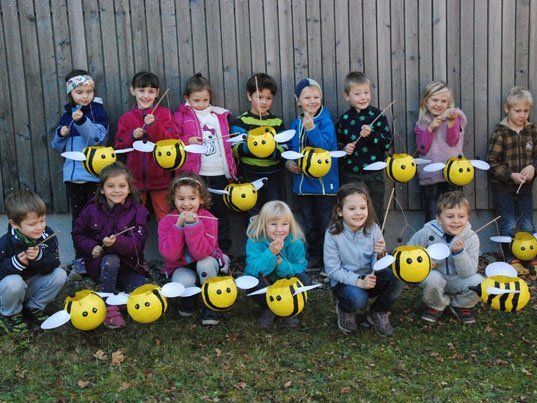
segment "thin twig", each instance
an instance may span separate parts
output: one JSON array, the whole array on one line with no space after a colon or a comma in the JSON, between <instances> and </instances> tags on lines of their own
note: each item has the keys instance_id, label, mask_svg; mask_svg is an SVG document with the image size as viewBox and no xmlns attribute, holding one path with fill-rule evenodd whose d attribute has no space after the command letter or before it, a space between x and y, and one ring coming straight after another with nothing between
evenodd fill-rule
<instances>
[{"instance_id":1,"label":"thin twig","mask_svg":"<svg viewBox=\"0 0 537 403\"><path fill-rule=\"evenodd\" d=\"M153 109L150 114L153 114L154 112L157 108L168 92L169 90L169 88L168 88L157 103Z\"/></svg>"},{"instance_id":2,"label":"thin twig","mask_svg":"<svg viewBox=\"0 0 537 403\"><path fill-rule=\"evenodd\" d=\"M394 196L395 186L391 188L392 189L388 204L384 217L381 229L381 233L383 233L386 222L387 217L391 203L393 196Z\"/></svg>"},{"instance_id":3,"label":"thin twig","mask_svg":"<svg viewBox=\"0 0 537 403\"><path fill-rule=\"evenodd\" d=\"M41 241L34 246L39 246L52 238L56 236L58 236L56 235L62 231L57 231Z\"/></svg>"},{"instance_id":4,"label":"thin twig","mask_svg":"<svg viewBox=\"0 0 537 403\"><path fill-rule=\"evenodd\" d=\"M519 194L519 190L520 191L522 186L524 185L525 181L522 181L519 186L516 192L516 194Z\"/></svg>"},{"instance_id":5,"label":"thin twig","mask_svg":"<svg viewBox=\"0 0 537 403\"><path fill-rule=\"evenodd\" d=\"M217 217L201 215L197 215L198 218L203 218L207 219L218 220L218 218ZM178 217L181 215L179 214L167 214L167 216L174 217Z\"/></svg>"},{"instance_id":6,"label":"thin twig","mask_svg":"<svg viewBox=\"0 0 537 403\"><path fill-rule=\"evenodd\" d=\"M118 236L126 232L135 228L135 226L132 226L123 230L118 233L114 234L113 236Z\"/></svg>"},{"instance_id":7,"label":"thin twig","mask_svg":"<svg viewBox=\"0 0 537 403\"><path fill-rule=\"evenodd\" d=\"M372 129L373 124L382 116L383 116L386 110L392 106L395 101L392 101L384 110L380 112L380 113L368 126ZM363 136L360 135L357 140L356 140L353 142L356 146L356 144Z\"/></svg>"}]
</instances>

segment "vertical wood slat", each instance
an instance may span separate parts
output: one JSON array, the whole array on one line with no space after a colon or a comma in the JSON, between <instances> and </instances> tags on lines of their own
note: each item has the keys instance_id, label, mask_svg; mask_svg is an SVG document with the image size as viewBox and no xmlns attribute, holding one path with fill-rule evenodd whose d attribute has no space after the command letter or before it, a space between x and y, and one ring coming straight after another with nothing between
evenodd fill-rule
<instances>
[{"instance_id":1,"label":"vertical wood slat","mask_svg":"<svg viewBox=\"0 0 537 403\"><path fill-rule=\"evenodd\" d=\"M308 44L307 48L308 55L307 53L308 76L319 82L322 88L324 88L324 83L322 77L321 52L321 41L320 18L320 4L318 0L308 0L306 4L306 18L307 34L306 38ZM326 99L323 99L323 103L326 107Z\"/></svg>"},{"instance_id":2,"label":"vertical wood slat","mask_svg":"<svg viewBox=\"0 0 537 403\"><path fill-rule=\"evenodd\" d=\"M238 69L239 85L252 74L252 57L250 41L249 7L249 2L245 0L235 0L235 11L236 31L237 61ZM239 91L239 110L243 111L250 108L245 95L245 92Z\"/></svg>"},{"instance_id":3,"label":"vertical wood slat","mask_svg":"<svg viewBox=\"0 0 537 403\"><path fill-rule=\"evenodd\" d=\"M337 116L341 116L349 107L342 95L344 91L344 81L347 74L351 71L350 60L352 49L350 49L350 43L355 44L357 41L355 37L351 42L349 38L351 25L349 21L349 5L347 0L336 0L334 3L334 10L335 52L334 50L336 68L335 74L337 105ZM358 8L358 4L354 4L353 8Z\"/></svg>"},{"instance_id":4,"label":"vertical wood slat","mask_svg":"<svg viewBox=\"0 0 537 403\"><path fill-rule=\"evenodd\" d=\"M220 12L222 24L222 43L226 44L225 48L222 55L223 59L223 74L224 96L224 103L226 107L236 115L243 113L239 108L240 103L238 98L244 97L245 89L245 84L241 81L239 87L238 67L236 41L235 17L234 10L227 1L220 4Z\"/></svg>"},{"instance_id":5,"label":"vertical wood slat","mask_svg":"<svg viewBox=\"0 0 537 403\"><path fill-rule=\"evenodd\" d=\"M502 19L501 32L502 30L501 55L501 59L502 77L501 82L502 84L501 93L504 94L514 85L515 77L515 46L512 45L515 43L515 36L516 30L515 26L516 16L516 7L513 7L514 3L506 1L507 2L503 2Z\"/></svg>"},{"instance_id":6,"label":"vertical wood slat","mask_svg":"<svg viewBox=\"0 0 537 403\"><path fill-rule=\"evenodd\" d=\"M349 0L348 7L349 39L350 69L352 71L360 71L365 72L364 63L364 39L363 26L366 25L361 22L364 21L363 8L363 4L362 0ZM376 82L372 84L376 84Z\"/></svg>"},{"instance_id":7,"label":"vertical wood slat","mask_svg":"<svg viewBox=\"0 0 537 403\"><path fill-rule=\"evenodd\" d=\"M131 81L135 71L135 64L134 55L130 13L128 0L118 0L114 2L115 8L115 13L118 51L119 71L118 75L121 103L118 107L121 114L131 108L132 101L129 89ZM109 142L113 145L112 136L113 132L109 132Z\"/></svg>"},{"instance_id":8,"label":"vertical wood slat","mask_svg":"<svg viewBox=\"0 0 537 403\"><path fill-rule=\"evenodd\" d=\"M537 88L537 50L535 46L531 46L529 49L528 85L534 96L534 101L531 113L530 114L530 119L535 123L537 107L535 99L537 96L536 92ZM529 15L530 26L529 29L529 42L527 43L533 44L537 43L537 0L531 0L530 4ZM537 187L533 186L533 192L534 208L537 208Z\"/></svg>"},{"instance_id":9,"label":"vertical wood slat","mask_svg":"<svg viewBox=\"0 0 537 403\"><path fill-rule=\"evenodd\" d=\"M209 70L208 74L210 77L211 85L214 95L213 105L223 106L224 96L223 71L222 66L222 55L223 51L222 47L220 15L219 6L218 2L206 2L206 16L207 38L208 44L212 44L207 49Z\"/></svg>"},{"instance_id":10,"label":"vertical wood slat","mask_svg":"<svg viewBox=\"0 0 537 403\"><path fill-rule=\"evenodd\" d=\"M180 75L180 84L177 90L180 98L178 103L184 102L182 96L186 80L194 74L193 53L191 29L190 6L189 0L176 0L175 4L176 10L176 26L178 45L179 71Z\"/></svg>"},{"instance_id":11,"label":"vertical wood slat","mask_svg":"<svg viewBox=\"0 0 537 403\"><path fill-rule=\"evenodd\" d=\"M363 38L364 60L364 71L370 80L372 85L371 98L371 102L374 106L379 104L379 94L378 59L377 12L376 3L371 1L363 1L363 20L369 22L363 25Z\"/></svg>"},{"instance_id":12,"label":"vertical wood slat","mask_svg":"<svg viewBox=\"0 0 537 403\"><path fill-rule=\"evenodd\" d=\"M280 59L280 41L277 22L278 20L279 6L278 2L273 3L271 0L264 2L263 14L264 18L265 43L264 45L265 49L266 73L274 78L277 82L281 82ZM273 101L272 113L279 117L282 117L282 102L283 96L282 89L279 85L278 91ZM240 91L244 92L245 85L243 84Z\"/></svg>"},{"instance_id":13,"label":"vertical wood slat","mask_svg":"<svg viewBox=\"0 0 537 403\"><path fill-rule=\"evenodd\" d=\"M102 41L100 21L101 16L100 15L99 5L97 0L87 0L83 2L85 26L86 52L87 52L88 70L94 79L96 92L98 94L104 99L108 99L108 95L106 91Z\"/></svg>"},{"instance_id":14,"label":"vertical wood slat","mask_svg":"<svg viewBox=\"0 0 537 403\"><path fill-rule=\"evenodd\" d=\"M304 78L309 76L308 61L307 36L306 13L306 4L304 0L292 0L293 31L294 55L294 67L295 83Z\"/></svg>"},{"instance_id":15,"label":"vertical wood slat","mask_svg":"<svg viewBox=\"0 0 537 403\"><path fill-rule=\"evenodd\" d=\"M249 15L250 37L251 62L252 64L252 73L262 72L266 71L265 33L265 28L263 15L264 13L264 7L263 0L249 0ZM269 3L266 7L270 7Z\"/></svg>"},{"instance_id":16,"label":"vertical wood slat","mask_svg":"<svg viewBox=\"0 0 537 403\"><path fill-rule=\"evenodd\" d=\"M207 33L205 25L206 24L205 13L205 2L202 0L190 3L191 9L192 38L193 56L195 73L200 72L207 77L209 72L207 49L208 45L207 40Z\"/></svg>"},{"instance_id":17,"label":"vertical wood slat","mask_svg":"<svg viewBox=\"0 0 537 403\"><path fill-rule=\"evenodd\" d=\"M324 92L324 102L331 112L335 123L338 118L338 103L341 96L338 92L338 87L336 69L336 63L332 62L336 54L335 42L334 41L335 35L334 16L334 6L332 2L321 1L320 5L321 31L321 41L322 45L321 49L322 71L322 77Z\"/></svg>"},{"instance_id":18,"label":"vertical wood slat","mask_svg":"<svg viewBox=\"0 0 537 403\"><path fill-rule=\"evenodd\" d=\"M71 41L71 49L73 57L73 69L88 69L88 65L86 51L86 42L84 26L84 20L82 0L73 0L68 2L68 7L69 29Z\"/></svg>"},{"instance_id":19,"label":"vertical wood slat","mask_svg":"<svg viewBox=\"0 0 537 403\"><path fill-rule=\"evenodd\" d=\"M447 32L447 26L446 4L446 0L433 0L433 13L432 17L433 29L433 69L434 79L446 81L447 79L447 67L446 58L447 48L446 44ZM449 7L452 7L451 2Z\"/></svg>"},{"instance_id":20,"label":"vertical wood slat","mask_svg":"<svg viewBox=\"0 0 537 403\"><path fill-rule=\"evenodd\" d=\"M144 0L130 0L131 26L133 48L134 64L134 71L137 72L150 69L148 49L148 40L147 26L145 12L145 4Z\"/></svg>"},{"instance_id":21,"label":"vertical wood slat","mask_svg":"<svg viewBox=\"0 0 537 403\"><path fill-rule=\"evenodd\" d=\"M295 69L294 65L293 50L293 46L280 46L280 58L281 80L280 90L282 95L282 101L283 119L288 128L295 115L295 107L296 103L293 94L293 89L295 80L294 73ZM278 26L280 43L292 43L292 11L291 0L283 0L278 3Z\"/></svg>"},{"instance_id":22,"label":"vertical wood slat","mask_svg":"<svg viewBox=\"0 0 537 403\"><path fill-rule=\"evenodd\" d=\"M167 99L162 101L162 105L169 108L173 111L180 102L182 98L178 92L181 85L179 66L179 54L176 30L176 8L173 0L161 0L162 45L163 47L164 79L166 88L162 87L162 94L168 87Z\"/></svg>"}]
</instances>

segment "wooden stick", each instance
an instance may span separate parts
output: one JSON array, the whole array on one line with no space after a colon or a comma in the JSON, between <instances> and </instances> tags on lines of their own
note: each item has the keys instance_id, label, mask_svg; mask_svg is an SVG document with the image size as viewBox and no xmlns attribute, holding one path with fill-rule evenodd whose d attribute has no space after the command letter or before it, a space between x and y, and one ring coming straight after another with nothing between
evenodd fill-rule
<instances>
[{"instance_id":1,"label":"wooden stick","mask_svg":"<svg viewBox=\"0 0 537 403\"><path fill-rule=\"evenodd\" d=\"M123 230L118 233L117 233L112 236L118 236L122 234L135 228L135 226L132 226Z\"/></svg>"},{"instance_id":2,"label":"wooden stick","mask_svg":"<svg viewBox=\"0 0 537 403\"><path fill-rule=\"evenodd\" d=\"M476 234L488 226L494 223L502 217L500 216L497 217L491 220L473 232ZM468 235L461 240L464 241L472 234L470 234Z\"/></svg>"},{"instance_id":3,"label":"wooden stick","mask_svg":"<svg viewBox=\"0 0 537 403\"><path fill-rule=\"evenodd\" d=\"M380 113L380 114L368 125L371 129L373 125L381 116L383 116L385 111L393 105L395 101L393 101L385 108ZM353 143L355 144L363 137L360 135L357 140L356 139Z\"/></svg>"},{"instance_id":4,"label":"wooden stick","mask_svg":"<svg viewBox=\"0 0 537 403\"><path fill-rule=\"evenodd\" d=\"M211 219L214 220L218 220L218 218L216 217L200 215L196 216L199 218ZM181 215L179 214L168 214L167 216L175 217L179 217Z\"/></svg>"},{"instance_id":5,"label":"wooden stick","mask_svg":"<svg viewBox=\"0 0 537 403\"><path fill-rule=\"evenodd\" d=\"M391 203L393 196L394 196L395 186L392 189L388 204L384 217L381 230L381 233L383 233L386 222L387 217Z\"/></svg>"},{"instance_id":6,"label":"wooden stick","mask_svg":"<svg viewBox=\"0 0 537 403\"><path fill-rule=\"evenodd\" d=\"M168 88L157 103L153 109L150 114L153 114L154 112L157 108L168 92L169 90L169 88Z\"/></svg>"},{"instance_id":7,"label":"wooden stick","mask_svg":"<svg viewBox=\"0 0 537 403\"><path fill-rule=\"evenodd\" d=\"M255 80L255 84L257 96L258 106L258 110L256 110L260 113L258 114L260 121L262 121L262 117L260 112L259 109L260 95L259 91L257 75L254 76Z\"/></svg>"},{"instance_id":8,"label":"wooden stick","mask_svg":"<svg viewBox=\"0 0 537 403\"><path fill-rule=\"evenodd\" d=\"M35 246L39 246L52 238L56 236L58 236L56 235L62 231L57 231L57 232L52 234L35 245Z\"/></svg>"},{"instance_id":9,"label":"wooden stick","mask_svg":"<svg viewBox=\"0 0 537 403\"><path fill-rule=\"evenodd\" d=\"M516 192L516 194L519 194L519 190L520 191L522 186L524 185L525 181L522 181L519 186Z\"/></svg>"}]
</instances>

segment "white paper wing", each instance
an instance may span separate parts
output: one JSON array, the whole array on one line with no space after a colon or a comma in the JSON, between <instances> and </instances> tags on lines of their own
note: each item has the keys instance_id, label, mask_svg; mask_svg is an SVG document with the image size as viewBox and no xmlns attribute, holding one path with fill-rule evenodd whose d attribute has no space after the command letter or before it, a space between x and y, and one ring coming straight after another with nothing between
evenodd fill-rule
<instances>
[{"instance_id":1,"label":"white paper wing","mask_svg":"<svg viewBox=\"0 0 537 403\"><path fill-rule=\"evenodd\" d=\"M510 243L512 240L512 238L508 236L493 236L489 238L491 241L501 243Z\"/></svg>"},{"instance_id":2,"label":"white paper wing","mask_svg":"<svg viewBox=\"0 0 537 403\"><path fill-rule=\"evenodd\" d=\"M364 170L371 171L375 171L380 170L385 168L387 164L386 163L382 161L379 161L368 165L364 167Z\"/></svg>"},{"instance_id":3,"label":"white paper wing","mask_svg":"<svg viewBox=\"0 0 537 403\"><path fill-rule=\"evenodd\" d=\"M226 140L228 142L232 144L230 145L234 145L239 143L245 140L246 139L246 135L244 134L239 135L234 137L232 137Z\"/></svg>"},{"instance_id":4,"label":"white paper wing","mask_svg":"<svg viewBox=\"0 0 537 403\"><path fill-rule=\"evenodd\" d=\"M183 148L188 152L198 154L202 154L206 152L207 151L207 147L205 145L195 144L189 144L191 145L187 145Z\"/></svg>"},{"instance_id":5,"label":"white paper wing","mask_svg":"<svg viewBox=\"0 0 537 403\"><path fill-rule=\"evenodd\" d=\"M129 296L129 294L122 292L121 293L112 295L106 299L106 303L109 305L123 305L127 304Z\"/></svg>"},{"instance_id":6,"label":"white paper wing","mask_svg":"<svg viewBox=\"0 0 537 403\"><path fill-rule=\"evenodd\" d=\"M512 266L505 262L495 262L488 265L485 270L486 277L499 276L505 276L514 278L518 277L516 269Z\"/></svg>"},{"instance_id":7,"label":"white paper wing","mask_svg":"<svg viewBox=\"0 0 537 403\"><path fill-rule=\"evenodd\" d=\"M395 257L391 255L386 255L386 256L380 259L374 264L373 269L374 271L378 271L383 270L389 266L395 261Z\"/></svg>"},{"instance_id":8,"label":"white paper wing","mask_svg":"<svg viewBox=\"0 0 537 403\"><path fill-rule=\"evenodd\" d=\"M178 282L172 282L165 284L161 289L161 294L165 296L165 297L172 298L181 296L185 290L185 289L184 285Z\"/></svg>"},{"instance_id":9,"label":"white paper wing","mask_svg":"<svg viewBox=\"0 0 537 403\"><path fill-rule=\"evenodd\" d=\"M476 168L477 168L481 170L486 170L490 169L490 165L486 162L482 160L470 160L471 164Z\"/></svg>"},{"instance_id":10,"label":"white paper wing","mask_svg":"<svg viewBox=\"0 0 537 403\"><path fill-rule=\"evenodd\" d=\"M288 141L292 139L294 136L296 132L295 130L287 130L276 134L274 137L275 141L276 141L279 143L283 143Z\"/></svg>"},{"instance_id":11,"label":"white paper wing","mask_svg":"<svg viewBox=\"0 0 537 403\"><path fill-rule=\"evenodd\" d=\"M259 190L264 184L268 179L267 177L263 177L253 182L252 183L256 190Z\"/></svg>"},{"instance_id":12,"label":"white paper wing","mask_svg":"<svg viewBox=\"0 0 537 403\"><path fill-rule=\"evenodd\" d=\"M346 154L346 152L342 150L338 150L334 151L330 151L329 153L331 157L336 158L340 158L345 156Z\"/></svg>"},{"instance_id":13,"label":"white paper wing","mask_svg":"<svg viewBox=\"0 0 537 403\"><path fill-rule=\"evenodd\" d=\"M295 151L285 151L280 155L284 158L289 160L293 160L298 159L303 157L303 154L299 153Z\"/></svg>"},{"instance_id":14,"label":"white paper wing","mask_svg":"<svg viewBox=\"0 0 537 403\"><path fill-rule=\"evenodd\" d=\"M443 163L433 163L424 167L423 170L426 172L435 172L441 170L445 167L445 164Z\"/></svg>"},{"instance_id":15,"label":"white paper wing","mask_svg":"<svg viewBox=\"0 0 537 403\"><path fill-rule=\"evenodd\" d=\"M45 330L56 328L66 323L70 320L70 314L65 310L61 310L52 315L41 324L41 328Z\"/></svg>"},{"instance_id":16,"label":"white paper wing","mask_svg":"<svg viewBox=\"0 0 537 403\"><path fill-rule=\"evenodd\" d=\"M121 149L113 151L117 154L127 153L135 150L133 149L135 148L124 148L126 149Z\"/></svg>"},{"instance_id":17,"label":"white paper wing","mask_svg":"<svg viewBox=\"0 0 537 403\"><path fill-rule=\"evenodd\" d=\"M447 245L440 243L436 243L431 245L427 248L427 251L432 258L436 260L441 260L447 258L450 254L450 249Z\"/></svg>"},{"instance_id":18,"label":"white paper wing","mask_svg":"<svg viewBox=\"0 0 537 403\"><path fill-rule=\"evenodd\" d=\"M416 164L427 164L431 162L431 160L418 158L415 158L414 160Z\"/></svg>"},{"instance_id":19,"label":"white paper wing","mask_svg":"<svg viewBox=\"0 0 537 403\"><path fill-rule=\"evenodd\" d=\"M262 294L266 294L268 287L266 287L261 289L248 294L246 295L249 296L259 295Z\"/></svg>"},{"instance_id":20,"label":"white paper wing","mask_svg":"<svg viewBox=\"0 0 537 403\"><path fill-rule=\"evenodd\" d=\"M76 161L84 161L86 160L86 156L81 152L77 151L69 151L61 153L61 156L68 159Z\"/></svg>"},{"instance_id":21,"label":"white paper wing","mask_svg":"<svg viewBox=\"0 0 537 403\"><path fill-rule=\"evenodd\" d=\"M234 280L238 288L243 289L249 289L254 287L258 285L259 281L256 277L245 275L247 276L242 276Z\"/></svg>"},{"instance_id":22,"label":"white paper wing","mask_svg":"<svg viewBox=\"0 0 537 403\"><path fill-rule=\"evenodd\" d=\"M221 190L219 189L208 188L208 191L215 194L219 194L223 195L224 194L228 194L229 196L229 192L225 190Z\"/></svg>"},{"instance_id":23,"label":"white paper wing","mask_svg":"<svg viewBox=\"0 0 537 403\"><path fill-rule=\"evenodd\" d=\"M133 148L138 151L143 152L152 152L154 149L155 145L153 142L147 141L138 140L133 143Z\"/></svg>"},{"instance_id":24,"label":"white paper wing","mask_svg":"<svg viewBox=\"0 0 537 403\"><path fill-rule=\"evenodd\" d=\"M313 285L306 286L300 287L298 287L293 294L293 296L295 296L300 293L308 291L315 288L322 287L322 284L317 284Z\"/></svg>"},{"instance_id":25,"label":"white paper wing","mask_svg":"<svg viewBox=\"0 0 537 403\"><path fill-rule=\"evenodd\" d=\"M187 287L184 291L180 296L183 298L185 297L189 297L197 294L201 292L201 289L198 287L194 286L192 287Z\"/></svg>"}]
</instances>

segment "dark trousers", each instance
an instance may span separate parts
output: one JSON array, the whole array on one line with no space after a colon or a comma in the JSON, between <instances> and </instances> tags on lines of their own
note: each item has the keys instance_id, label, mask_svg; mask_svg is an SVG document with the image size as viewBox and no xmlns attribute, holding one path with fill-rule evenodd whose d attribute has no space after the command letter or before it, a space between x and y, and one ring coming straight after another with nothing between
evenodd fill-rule
<instances>
[{"instance_id":1,"label":"dark trousers","mask_svg":"<svg viewBox=\"0 0 537 403\"><path fill-rule=\"evenodd\" d=\"M341 185L349 183L357 183L363 185L368 190L374 209L377 223L382 226L382 222L384 213L384 205L385 185L384 170L362 174L356 174L347 171L343 171L341 177Z\"/></svg>"},{"instance_id":2,"label":"dark trousers","mask_svg":"<svg viewBox=\"0 0 537 403\"><path fill-rule=\"evenodd\" d=\"M242 177L245 182L252 182L261 178L266 177L268 180L264 183L263 187L258 190L258 196L256 204L248 213L250 217L258 215L262 207L266 202L276 200L281 200L281 192L280 192L282 181L282 177L281 172L278 172L270 174L260 174L245 172L243 172Z\"/></svg>"},{"instance_id":3,"label":"dark trousers","mask_svg":"<svg viewBox=\"0 0 537 403\"><path fill-rule=\"evenodd\" d=\"M228 217L230 213L229 209L225 206L222 195L216 194L211 194L212 204L209 210L212 214L218 218L218 245L223 252L227 254L231 248L232 242L230 238L230 226ZM214 189L223 190L229 182L224 175L221 176L203 176L202 178L208 187Z\"/></svg>"},{"instance_id":4,"label":"dark trousers","mask_svg":"<svg viewBox=\"0 0 537 403\"><path fill-rule=\"evenodd\" d=\"M435 219L436 215L437 205L439 200L443 194L449 192L463 189L461 187L452 185L447 182L441 182L431 185L426 185L420 186L422 199L422 205L425 211L425 223Z\"/></svg>"},{"instance_id":5,"label":"dark trousers","mask_svg":"<svg viewBox=\"0 0 537 403\"><path fill-rule=\"evenodd\" d=\"M298 195L297 198L299 208L302 214L302 227L306 237L308 252L308 259L323 263L323 250L325 231L329 224L335 201L335 196L307 195Z\"/></svg>"},{"instance_id":6,"label":"dark trousers","mask_svg":"<svg viewBox=\"0 0 537 403\"><path fill-rule=\"evenodd\" d=\"M67 193L68 201L71 209L72 217L72 224L73 228L76 220L79 216L82 210L88 201L94 196L97 189L98 183L94 182L77 183L71 182L65 182Z\"/></svg>"},{"instance_id":7,"label":"dark trousers","mask_svg":"<svg viewBox=\"0 0 537 403\"><path fill-rule=\"evenodd\" d=\"M147 283L148 279L142 275L121 267L120 259L117 255L111 254L103 256L101 263L100 281L101 285L101 292L111 292L115 293L119 291L123 291L127 293L131 292L140 286Z\"/></svg>"}]
</instances>

